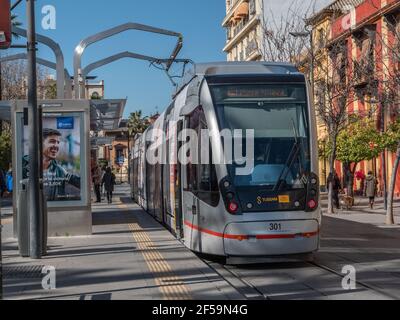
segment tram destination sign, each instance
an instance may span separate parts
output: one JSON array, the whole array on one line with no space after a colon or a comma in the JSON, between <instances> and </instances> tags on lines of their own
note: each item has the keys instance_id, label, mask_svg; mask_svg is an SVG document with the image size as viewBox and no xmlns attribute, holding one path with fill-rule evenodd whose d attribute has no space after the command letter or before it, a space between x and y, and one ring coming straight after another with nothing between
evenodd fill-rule
<instances>
[{"instance_id":1,"label":"tram destination sign","mask_svg":"<svg viewBox=\"0 0 400 320\"><path fill-rule=\"evenodd\" d=\"M287 98L292 96L287 87L272 87L268 86L268 87L264 86L260 87L248 87L242 86L240 87L232 87L227 90L226 95L227 98Z\"/></svg>"},{"instance_id":2,"label":"tram destination sign","mask_svg":"<svg viewBox=\"0 0 400 320\"><path fill-rule=\"evenodd\" d=\"M241 85L218 85L213 88L213 95L217 102L223 102L224 100L235 99L287 99L301 101L305 101L306 91L305 85L301 85L297 84L294 85L290 84L272 85L274 84L243 84Z\"/></svg>"}]
</instances>

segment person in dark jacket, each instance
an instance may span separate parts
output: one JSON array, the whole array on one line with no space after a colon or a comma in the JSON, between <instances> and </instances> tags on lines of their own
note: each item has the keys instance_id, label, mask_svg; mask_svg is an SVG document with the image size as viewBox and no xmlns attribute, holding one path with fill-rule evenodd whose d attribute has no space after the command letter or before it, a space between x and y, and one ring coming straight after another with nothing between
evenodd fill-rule
<instances>
[{"instance_id":1,"label":"person in dark jacket","mask_svg":"<svg viewBox=\"0 0 400 320\"><path fill-rule=\"evenodd\" d=\"M112 202L112 194L114 190L115 181L116 177L115 176L112 172L110 167L108 167L103 177L102 182L104 185L105 191L106 189L108 203L111 204Z\"/></svg>"},{"instance_id":2,"label":"person in dark jacket","mask_svg":"<svg viewBox=\"0 0 400 320\"><path fill-rule=\"evenodd\" d=\"M2 169L0 167L0 198L2 198L7 188L6 185L6 177Z\"/></svg>"},{"instance_id":3,"label":"person in dark jacket","mask_svg":"<svg viewBox=\"0 0 400 320\"><path fill-rule=\"evenodd\" d=\"M327 186L329 189L329 185L332 181L333 188L333 192L332 196L334 204L337 209L340 209L339 197L339 193L341 189L342 189L340 180L336 172L333 173L335 174L330 173L327 180Z\"/></svg>"},{"instance_id":4,"label":"person in dark jacket","mask_svg":"<svg viewBox=\"0 0 400 320\"><path fill-rule=\"evenodd\" d=\"M365 181L365 194L369 199L369 204L371 209L373 209L374 205L377 188L377 179L376 179L371 171L369 171Z\"/></svg>"}]
</instances>

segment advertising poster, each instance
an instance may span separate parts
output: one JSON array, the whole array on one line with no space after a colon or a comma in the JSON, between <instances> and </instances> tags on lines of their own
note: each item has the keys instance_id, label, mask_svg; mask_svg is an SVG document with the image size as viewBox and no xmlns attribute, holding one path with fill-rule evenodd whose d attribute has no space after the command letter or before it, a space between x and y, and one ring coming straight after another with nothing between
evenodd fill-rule
<instances>
[{"instance_id":1,"label":"advertising poster","mask_svg":"<svg viewBox=\"0 0 400 320\"><path fill-rule=\"evenodd\" d=\"M43 115L43 135L42 139L43 147L43 177L44 193L48 202L61 201L79 201L82 199L81 184L81 144L80 140L81 134L81 116L52 116L50 113ZM29 156L27 131L25 126L23 144L24 148L23 153L23 178L26 179L29 175Z\"/></svg>"}]
</instances>

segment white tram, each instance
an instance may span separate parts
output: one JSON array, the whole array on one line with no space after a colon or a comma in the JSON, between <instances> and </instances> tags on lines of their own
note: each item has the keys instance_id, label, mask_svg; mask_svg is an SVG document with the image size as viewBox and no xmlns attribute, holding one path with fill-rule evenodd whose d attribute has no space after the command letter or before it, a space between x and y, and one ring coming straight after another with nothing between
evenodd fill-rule
<instances>
[{"instance_id":1,"label":"white tram","mask_svg":"<svg viewBox=\"0 0 400 320\"><path fill-rule=\"evenodd\" d=\"M132 197L141 206L164 225L189 248L196 252L228 257L259 257L272 258L313 253L319 248L321 217L319 194L317 143L315 111L310 100L305 77L293 65L262 62L221 62L223 63L198 64L186 76L187 81L179 90L170 106L148 130L136 140L132 160ZM243 130L252 131L253 141L252 153L244 156L252 165L250 172L243 171L243 161L225 161L213 161L227 151L229 139L233 140L234 149L238 144L242 155L250 144ZM184 149L190 139L181 134L186 128L198 133L196 148ZM190 161L196 156L204 158L205 151L202 146L207 138L210 161ZM233 132L231 139L216 133L204 138L204 130L211 132ZM147 159L152 147L154 157L163 160L156 163ZM188 157L189 161L179 161L179 152ZM167 138L161 139L162 133ZM242 136L236 134L243 131Z\"/></svg>"}]
</instances>

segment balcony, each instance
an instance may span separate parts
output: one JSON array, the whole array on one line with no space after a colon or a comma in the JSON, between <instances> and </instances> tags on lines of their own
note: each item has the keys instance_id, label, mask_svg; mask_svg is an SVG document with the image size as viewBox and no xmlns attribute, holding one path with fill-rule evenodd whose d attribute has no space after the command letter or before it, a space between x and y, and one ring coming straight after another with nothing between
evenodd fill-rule
<instances>
[{"instance_id":1,"label":"balcony","mask_svg":"<svg viewBox=\"0 0 400 320\"><path fill-rule=\"evenodd\" d=\"M374 62L372 61L360 61L358 62L354 62L354 86L357 87L364 86L373 82L374 80L374 73L375 69Z\"/></svg>"},{"instance_id":2,"label":"balcony","mask_svg":"<svg viewBox=\"0 0 400 320\"><path fill-rule=\"evenodd\" d=\"M260 22L260 18L259 15L254 16L249 21L247 17L241 21L238 25L234 27L229 31L228 32L229 36L227 38L227 43L223 50L225 52L229 52L234 46L242 37L242 36L246 34Z\"/></svg>"},{"instance_id":3,"label":"balcony","mask_svg":"<svg viewBox=\"0 0 400 320\"><path fill-rule=\"evenodd\" d=\"M232 0L229 9L225 18L223 21L222 25L223 27L227 26L227 25L231 20L234 16L236 11L240 5L242 3L246 1L244 0Z\"/></svg>"},{"instance_id":4,"label":"balcony","mask_svg":"<svg viewBox=\"0 0 400 320\"><path fill-rule=\"evenodd\" d=\"M245 59L246 61L250 61L256 58L260 55L258 44L256 40L254 39L249 42L248 43L244 51L245 51Z\"/></svg>"}]
</instances>

